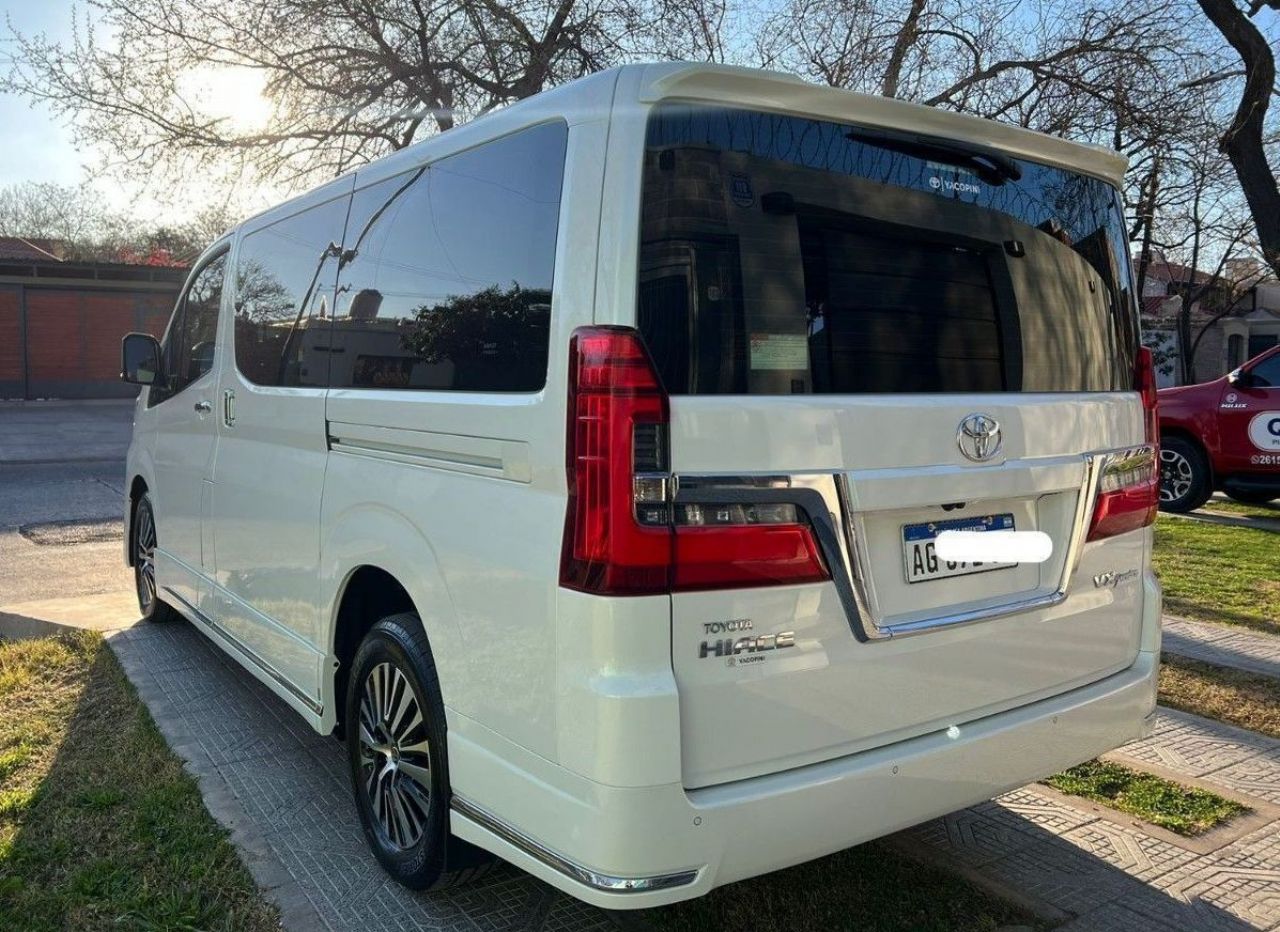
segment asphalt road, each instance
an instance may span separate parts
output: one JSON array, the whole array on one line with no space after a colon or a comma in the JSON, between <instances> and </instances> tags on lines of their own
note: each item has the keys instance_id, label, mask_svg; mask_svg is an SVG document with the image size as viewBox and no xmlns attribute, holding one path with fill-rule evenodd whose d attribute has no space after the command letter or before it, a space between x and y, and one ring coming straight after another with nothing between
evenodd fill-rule
<instances>
[{"instance_id":1,"label":"asphalt road","mask_svg":"<svg viewBox=\"0 0 1280 932\"><path fill-rule=\"evenodd\" d=\"M132 404L115 402L34 402L26 403L0 403L0 605L90 595L132 589L131 575L123 565L121 551L124 458L130 435Z\"/></svg>"}]
</instances>

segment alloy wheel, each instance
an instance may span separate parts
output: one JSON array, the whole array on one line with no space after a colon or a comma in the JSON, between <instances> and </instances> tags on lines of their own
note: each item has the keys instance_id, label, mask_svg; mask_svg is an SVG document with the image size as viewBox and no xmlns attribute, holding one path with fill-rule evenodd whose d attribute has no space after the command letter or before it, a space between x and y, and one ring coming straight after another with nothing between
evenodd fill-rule
<instances>
[{"instance_id":1,"label":"alloy wheel","mask_svg":"<svg viewBox=\"0 0 1280 932\"><path fill-rule=\"evenodd\" d=\"M406 675L390 661L373 666L365 680L360 701L359 729L361 785L384 838L393 847L401 850L413 847L423 836L428 818L431 793L431 756L420 701Z\"/></svg>"},{"instance_id":2,"label":"alloy wheel","mask_svg":"<svg viewBox=\"0 0 1280 932\"><path fill-rule=\"evenodd\" d=\"M1162 448L1160 452L1161 472L1160 500L1167 503L1182 499L1188 494L1192 486L1193 478L1192 465L1186 457L1174 450Z\"/></svg>"},{"instance_id":3,"label":"alloy wheel","mask_svg":"<svg viewBox=\"0 0 1280 932\"><path fill-rule=\"evenodd\" d=\"M137 593L143 615L149 614L156 597L156 590L154 557L156 542L154 518L150 508L145 506L138 509L137 518L138 525L135 535L135 557Z\"/></svg>"}]
</instances>

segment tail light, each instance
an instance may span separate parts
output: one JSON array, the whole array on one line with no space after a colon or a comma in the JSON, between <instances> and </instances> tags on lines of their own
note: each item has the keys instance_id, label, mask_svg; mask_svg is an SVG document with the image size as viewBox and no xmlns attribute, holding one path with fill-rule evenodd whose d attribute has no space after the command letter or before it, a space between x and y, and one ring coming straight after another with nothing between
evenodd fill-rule
<instances>
[{"instance_id":1,"label":"tail light","mask_svg":"<svg viewBox=\"0 0 1280 932\"><path fill-rule=\"evenodd\" d=\"M1098 540L1150 525L1155 519L1159 498L1159 476L1154 445L1146 445L1138 448L1107 454L1101 466L1102 473L1087 540Z\"/></svg>"},{"instance_id":2,"label":"tail light","mask_svg":"<svg viewBox=\"0 0 1280 932\"><path fill-rule=\"evenodd\" d=\"M597 594L630 595L818 581L829 577L809 527L794 505L769 502L732 504L675 500L667 453L668 400L639 335L626 327L588 327L577 330L571 339L566 462L569 496L561 563L561 585Z\"/></svg>"},{"instance_id":3,"label":"tail light","mask_svg":"<svg viewBox=\"0 0 1280 932\"><path fill-rule=\"evenodd\" d=\"M1135 387L1141 398L1144 416L1146 442L1153 445L1157 444L1159 436L1158 401L1153 351L1146 347L1139 347L1135 362Z\"/></svg>"}]
</instances>

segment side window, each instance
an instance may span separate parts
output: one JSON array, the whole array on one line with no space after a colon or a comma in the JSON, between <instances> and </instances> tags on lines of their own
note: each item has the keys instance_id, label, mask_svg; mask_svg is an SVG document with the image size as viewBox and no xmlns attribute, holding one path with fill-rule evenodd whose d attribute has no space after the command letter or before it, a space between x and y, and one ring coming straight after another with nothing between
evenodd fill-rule
<instances>
[{"instance_id":1,"label":"side window","mask_svg":"<svg viewBox=\"0 0 1280 932\"><path fill-rule=\"evenodd\" d=\"M236 270L235 359L239 371L249 382L266 386L324 386L327 381L330 308L338 262L340 241L350 199L341 197L313 207L246 235L241 243Z\"/></svg>"},{"instance_id":2,"label":"side window","mask_svg":"<svg viewBox=\"0 0 1280 932\"><path fill-rule=\"evenodd\" d=\"M1272 356L1253 367L1251 374L1253 378L1253 384L1257 387L1280 387L1280 354Z\"/></svg>"},{"instance_id":3,"label":"side window","mask_svg":"<svg viewBox=\"0 0 1280 932\"><path fill-rule=\"evenodd\" d=\"M224 251L206 263L194 276L176 306L173 320L162 348L167 378L165 386L153 386L148 404L157 404L177 394L212 369L217 339L217 327L227 263L227 252Z\"/></svg>"},{"instance_id":4,"label":"side window","mask_svg":"<svg viewBox=\"0 0 1280 932\"><path fill-rule=\"evenodd\" d=\"M356 191L348 221L333 329L330 384L337 387L527 392L545 385L556 239L567 136L564 123L550 123L528 129Z\"/></svg>"}]
</instances>

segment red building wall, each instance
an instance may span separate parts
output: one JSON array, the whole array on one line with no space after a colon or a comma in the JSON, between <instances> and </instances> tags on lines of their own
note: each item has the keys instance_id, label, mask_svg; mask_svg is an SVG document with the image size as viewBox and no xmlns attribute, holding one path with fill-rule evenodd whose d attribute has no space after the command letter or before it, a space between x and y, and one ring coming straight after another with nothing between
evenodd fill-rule
<instances>
[{"instance_id":1,"label":"red building wall","mask_svg":"<svg viewBox=\"0 0 1280 932\"><path fill-rule=\"evenodd\" d=\"M66 398L131 397L137 389L119 382L120 339L130 331L149 332L159 337L166 325L180 286L175 282L170 290L138 290L68 285L17 284L0 284L0 398Z\"/></svg>"}]
</instances>

